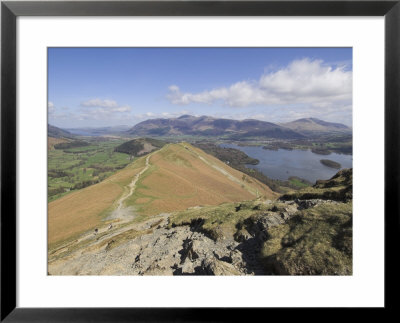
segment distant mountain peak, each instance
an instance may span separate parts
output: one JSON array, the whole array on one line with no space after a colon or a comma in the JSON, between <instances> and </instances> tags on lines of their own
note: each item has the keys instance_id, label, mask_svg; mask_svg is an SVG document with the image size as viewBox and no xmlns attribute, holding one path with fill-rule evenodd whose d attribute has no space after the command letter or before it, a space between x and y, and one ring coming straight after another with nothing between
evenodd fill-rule
<instances>
[{"instance_id":1,"label":"distant mountain peak","mask_svg":"<svg viewBox=\"0 0 400 323\"><path fill-rule=\"evenodd\" d=\"M247 137L259 137L283 139L297 139L304 138L303 135L292 130L273 123L263 121L254 119L238 120L219 118L204 115L202 116L183 115L177 118L163 119L150 119L137 124L128 131L129 134L137 136L180 136L184 135L197 136L224 136L233 139L239 139Z\"/></svg>"},{"instance_id":2,"label":"distant mountain peak","mask_svg":"<svg viewBox=\"0 0 400 323\"><path fill-rule=\"evenodd\" d=\"M315 120L312 118L300 118L302 119L298 119L292 122L306 122L308 123Z\"/></svg>"},{"instance_id":3,"label":"distant mountain peak","mask_svg":"<svg viewBox=\"0 0 400 323\"><path fill-rule=\"evenodd\" d=\"M64 129L59 128L50 124L48 124L48 135L49 137L58 138L71 138L73 135L68 131Z\"/></svg>"},{"instance_id":4,"label":"distant mountain peak","mask_svg":"<svg viewBox=\"0 0 400 323\"><path fill-rule=\"evenodd\" d=\"M317 123L324 122L322 123L326 122L322 120L317 118L311 117L307 117L309 118L302 118L292 121L293 122L313 122Z\"/></svg>"},{"instance_id":5,"label":"distant mountain peak","mask_svg":"<svg viewBox=\"0 0 400 323\"><path fill-rule=\"evenodd\" d=\"M196 117L188 114L184 114L186 115L182 115L176 119L185 119L194 118Z\"/></svg>"},{"instance_id":6,"label":"distant mountain peak","mask_svg":"<svg viewBox=\"0 0 400 323\"><path fill-rule=\"evenodd\" d=\"M317 118L310 117L308 118L304 118L298 119L294 121L286 123L282 123L281 125L296 131L303 132L351 132L351 129L347 126L343 124L339 123L328 122Z\"/></svg>"}]
</instances>

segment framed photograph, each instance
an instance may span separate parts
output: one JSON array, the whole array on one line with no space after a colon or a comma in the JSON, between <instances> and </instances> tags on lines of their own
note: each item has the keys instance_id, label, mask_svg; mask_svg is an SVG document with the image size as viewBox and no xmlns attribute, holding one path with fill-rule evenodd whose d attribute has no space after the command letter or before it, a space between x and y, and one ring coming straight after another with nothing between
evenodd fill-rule
<instances>
[{"instance_id":1,"label":"framed photograph","mask_svg":"<svg viewBox=\"0 0 400 323\"><path fill-rule=\"evenodd\" d=\"M1 250L1 319L7 321L108 321L235 320L238 309L375 307L390 309L393 303L388 290L395 280L390 257L393 237L398 233L399 97L399 5L398 1L254 1L208 1L41 2L3 1L1 8L2 33L1 132L2 143Z\"/></svg>"}]
</instances>

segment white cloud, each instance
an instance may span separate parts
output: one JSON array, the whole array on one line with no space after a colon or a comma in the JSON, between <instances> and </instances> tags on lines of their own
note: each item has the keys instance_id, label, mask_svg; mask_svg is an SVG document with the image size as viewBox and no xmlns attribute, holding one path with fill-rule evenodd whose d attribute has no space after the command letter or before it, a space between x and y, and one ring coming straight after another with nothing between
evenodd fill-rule
<instances>
[{"instance_id":1,"label":"white cloud","mask_svg":"<svg viewBox=\"0 0 400 323\"><path fill-rule=\"evenodd\" d=\"M56 112L56 108L53 102L49 101L48 104L48 114L50 115L54 115Z\"/></svg>"},{"instance_id":2,"label":"white cloud","mask_svg":"<svg viewBox=\"0 0 400 323\"><path fill-rule=\"evenodd\" d=\"M86 101L80 103L80 108L74 109L70 109L66 107L56 110L55 107L51 111L49 107L49 117L50 121L68 121L75 124L77 121L87 123L99 123L107 125L110 124L119 124L130 123L132 116L131 112L132 108L127 105L118 105L117 101L110 100L93 99Z\"/></svg>"},{"instance_id":3,"label":"white cloud","mask_svg":"<svg viewBox=\"0 0 400 323\"><path fill-rule=\"evenodd\" d=\"M120 106L115 100L105 100L97 98L86 101L80 103L81 106L85 108L90 108L86 110L83 114L87 114L93 117L98 118L106 117L112 114L117 113L129 113L132 109L129 105Z\"/></svg>"},{"instance_id":4,"label":"white cloud","mask_svg":"<svg viewBox=\"0 0 400 323\"><path fill-rule=\"evenodd\" d=\"M268 107L258 107L246 109L231 109L225 113L221 112L211 113L208 115L218 118L224 118L240 120L249 119L253 119L277 123L289 122L298 119L312 117L321 119L330 122L337 122L352 126L352 105L346 105L339 106L335 105L331 105L329 106L325 106L321 110L320 106L294 107L287 109L282 114L282 108L270 106Z\"/></svg>"},{"instance_id":5,"label":"white cloud","mask_svg":"<svg viewBox=\"0 0 400 323\"><path fill-rule=\"evenodd\" d=\"M169 85L169 90L173 92L175 91L179 91L179 87L175 85L171 85L170 87Z\"/></svg>"},{"instance_id":6,"label":"white cloud","mask_svg":"<svg viewBox=\"0 0 400 323\"><path fill-rule=\"evenodd\" d=\"M227 87L223 87L196 93L183 93L177 85L170 85L167 97L172 104L186 105L192 103L212 104L218 102L233 107L241 107L263 105L321 104L328 102L330 104L336 102L351 101L352 95L352 71L346 70L344 66L333 67L324 65L323 61L319 60L305 59L293 61L286 67L274 72L267 73L262 75L259 80L237 82Z\"/></svg>"},{"instance_id":7,"label":"white cloud","mask_svg":"<svg viewBox=\"0 0 400 323\"><path fill-rule=\"evenodd\" d=\"M81 103L81 106L86 107L97 107L110 108L114 108L118 107L118 105L116 101L112 100L105 100L97 98L96 99L92 99Z\"/></svg>"},{"instance_id":8,"label":"white cloud","mask_svg":"<svg viewBox=\"0 0 400 323\"><path fill-rule=\"evenodd\" d=\"M113 108L112 107L112 111L115 112L129 112L131 111L131 107L129 106L122 106Z\"/></svg>"}]
</instances>

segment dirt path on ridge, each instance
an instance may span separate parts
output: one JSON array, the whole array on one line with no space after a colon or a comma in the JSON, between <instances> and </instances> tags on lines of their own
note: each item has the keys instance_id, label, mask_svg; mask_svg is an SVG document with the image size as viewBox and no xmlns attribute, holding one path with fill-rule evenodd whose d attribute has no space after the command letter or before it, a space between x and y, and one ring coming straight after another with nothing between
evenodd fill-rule
<instances>
[{"instance_id":1,"label":"dirt path on ridge","mask_svg":"<svg viewBox=\"0 0 400 323\"><path fill-rule=\"evenodd\" d=\"M124 207L124 203L134 192L136 188L136 184L140 178L140 176L148 170L150 166L149 158L153 155L149 154L146 158L145 163L145 167L138 173L134 176L132 181L128 186L127 192L120 197L117 201L117 207L107 219L119 219L124 222L126 222L133 219L134 216L132 207Z\"/></svg>"},{"instance_id":2,"label":"dirt path on ridge","mask_svg":"<svg viewBox=\"0 0 400 323\"><path fill-rule=\"evenodd\" d=\"M122 233L131 229L132 225L125 226L124 224L134 219L135 215L133 207L124 207L124 202L135 192L136 184L142 174L148 170L151 165L149 160L152 154L150 154L146 157L145 166L138 174L134 175L133 180L129 183L127 192L120 197L117 201L117 207L106 220L117 220L116 222L112 221L111 226L103 225L97 229L96 234L92 231L85 233L75 240L65 244L54 250L50 253L51 257L49 258L53 258L64 251L85 241L90 242L85 246L87 247L91 245L96 244L107 238L109 238ZM141 225L134 224L134 227L140 227ZM164 213L162 217L165 217ZM157 218L158 216L153 217Z\"/></svg>"}]
</instances>

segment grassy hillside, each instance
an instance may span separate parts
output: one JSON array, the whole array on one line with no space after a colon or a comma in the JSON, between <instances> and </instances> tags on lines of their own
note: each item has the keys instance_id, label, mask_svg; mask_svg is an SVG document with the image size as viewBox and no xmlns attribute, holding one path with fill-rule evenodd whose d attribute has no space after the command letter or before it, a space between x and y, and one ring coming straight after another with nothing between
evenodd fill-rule
<instances>
[{"instance_id":1,"label":"grassy hillside","mask_svg":"<svg viewBox=\"0 0 400 323\"><path fill-rule=\"evenodd\" d=\"M201 205L216 205L226 202L238 201L252 199L261 196L268 198L274 198L278 196L265 185L230 167L216 158L205 153L201 150L190 145L191 144L171 144L156 152L150 158L150 168L146 171L138 182L136 192L127 200L127 204L135 207L138 213L149 215L185 209L189 207Z\"/></svg>"},{"instance_id":2,"label":"grassy hillside","mask_svg":"<svg viewBox=\"0 0 400 323\"><path fill-rule=\"evenodd\" d=\"M269 200L257 193L259 184L252 179L240 178L236 172L207 154L185 143L168 145L160 150L141 157L103 182L71 194L49 204L49 271L51 275L111 275L182 275L186 274L211 275L352 275L352 181L351 170L342 170L329 180L318 181L313 188L319 197L338 189L347 191L346 195L335 195L336 200L326 199L308 199L310 188L298 191L295 200ZM199 172L201 177L207 177L207 173L212 173L211 168L220 174L213 173L216 182L208 182L207 190L200 178L190 177ZM116 214L123 215L127 210L136 216L128 220L112 217ZM202 205L192 203L190 193L201 199L210 199ZM161 205L167 210L169 206L173 211L161 214L157 208ZM234 194L241 180L248 184L240 187L240 196ZM228 201L224 203L214 200L224 194ZM231 181L228 192L224 191L225 179ZM244 201L246 191L251 197ZM191 185L195 186L195 192L190 192ZM92 228L99 228L95 235ZM253 195L255 188L258 198Z\"/></svg>"},{"instance_id":3,"label":"grassy hillside","mask_svg":"<svg viewBox=\"0 0 400 323\"><path fill-rule=\"evenodd\" d=\"M352 201L345 203L327 203L311 208L300 211L286 223L267 229L268 240L263 245L260 256L267 270L275 274L286 275L352 275Z\"/></svg>"},{"instance_id":4,"label":"grassy hillside","mask_svg":"<svg viewBox=\"0 0 400 323\"><path fill-rule=\"evenodd\" d=\"M49 203L48 213L49 233L49 244L55 245L61 241L73 238L82 233L104 224L104 220L115 210L120 206L124 208L131 207L137 219L151 215L167 212L177 211L200 205L217 205L221 203L255 199L259 197L275 199L278 195L270 190L267 186L238 171L231 168L219 160L188 144L183 143L166 145L161 149L150 154L139 158L123 169L99 183L71 193Z\"/></svg>"},{"instance_id":5,"label":"grassy hillside","mask_svg":"<svg viewBox=\"0 0 400 323\"><path fill-rule=\"evenodd\" d=\"M285 193L293 189L299 189L304 187L311 186L311 183L303 179L291 176L287 181L272 179L256 169L246 167L250 164L255 165L259 163L259 159L252 158L239 149L221 147L211 142L202 141L194 143L194 145L209 154L217 158L227 164L231 167L252 177L265 184L275 192L280 193Z\"/></svg>"},{"instance_id":6,"label":"grassy hillside","mask_svg":"<svg viewBox=\"0 0 400 323\"><path fill-rule=\"evenodd\" d=\"M105 216L112 211L115 202L124 191L124 186L129 184L133 176L139 172L144 166L144 160L141 159L99 183L71 193L49 203L48 206L48 243L51 245L61 241L75 237L81 233L94 228L102 224Z\"/></svg>"},{"instance_id":7,"label":"grassy hillside","mask_svg":"<svg viewBox=\"0 0 400 323\"><path fill-rule=\"evenodd\" d=\"M298 191L287 193L281 196L280 199L284 200L305 199L320 199L342 201L347 201L352 199L352 169L342 169L329 180L318 180L314 186L305 188Z\"/></svg>"},{"instance_id":8,"label":"grassy hillside","mask_svg":"<svg viewBox=\"0 0 400 323\"><path fill-rule=\"evenodd\" d=\"M308 199L310 188L296 193L296 201L290 200L286 201L280 200L267 203L257 200L234 203L227 203L217 206L212 206L192 209L174 213L170 218L169 227L189 225L195 230L202 232L215 241L226 239L233 239L241 243L238 248L242 251L251 255L251 259L255 259L264 274L291 275L352 275L352 200L351 195L352 181L351 170L342 170L330 180L318 181L313 189L321 196L339 190L346 190L349 194L335 197L337 201L317 199Z\"/></svg>"},{"instance_id":9,"label":"grassy hillside","mask_svg":"<svg viewBox=\"0 0 400 323\"><path fill-rule=\"evenodd\" d=\"M198 226L197 228L204 232L210 237L215 240L227 238L230 239L237 239L244 229L242 229L251 217L260 214L266 214L272 210L277 211L283 211L285 207L285 204L281 202L269 203L268 204L264 203L260 200L254 200L252 201L245 201L233 203L232 202L226 203L216 206L209 206L198 208L194 208L174 213L170 218L169 226L172 227L186 225Z\"/></svg>"}]
</instances>

